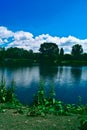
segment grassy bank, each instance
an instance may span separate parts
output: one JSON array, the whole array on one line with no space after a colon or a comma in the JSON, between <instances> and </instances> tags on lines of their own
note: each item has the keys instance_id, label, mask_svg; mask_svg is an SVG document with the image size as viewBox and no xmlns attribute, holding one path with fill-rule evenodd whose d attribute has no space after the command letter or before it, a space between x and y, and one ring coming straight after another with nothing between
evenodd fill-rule
<instances>
[{"instance_id":1,"label":"grassy bank","mask_svg":"<svg viewBox=\"0 0 87 130\"><path fill-rule=\"evenodd\" d=\"M86 130L87 126L87 115L79 114L73 114L73 113L67 116L63 115L54 115L53 113L49 114L47 114L44 116L40 115L36 116L30 116L29 114L29 110L30 110L29 106L24 106L16 105L15 107L11 105L13 104L7 103L1 103L0 106L3 109L0 109L0 130L46 130L44 129L49 130L55 130L53 129L58 130ZM84 120L86 123L86 128L84 125ZM83 122L83 125L80 123Z\"/></svg>"},{"instance_id":2,"label":"grassy bank","mask_svg":"<svg viewBox=\"0 0 87 130\"><path fill-rule=\"evenodd\" d=\"M55 130L53 129L58 130L79 130L78 128L80 125L81 116L80 115L64 116L58 116L52 115L50 114L45 117L39 117L41 116L33 117L27 116L26 114L22 114L16 113L17 112L13 109L5 109L5 112L4 113L0 113L0 130Z\"/></svg>"}]
</instances>

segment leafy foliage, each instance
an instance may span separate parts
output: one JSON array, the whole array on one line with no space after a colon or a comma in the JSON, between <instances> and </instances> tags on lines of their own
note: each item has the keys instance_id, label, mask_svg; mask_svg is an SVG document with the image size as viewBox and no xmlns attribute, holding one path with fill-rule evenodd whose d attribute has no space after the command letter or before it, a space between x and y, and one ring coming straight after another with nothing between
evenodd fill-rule
<instances>
[{"instance_id":1,"label":"leafy foliage","mask_svg":"<svg viewBox=\"0 0 87 130\"><path fill-rule=\"evenodd\" d=\"M29 111L28 115L33 116L37 116L38 115L45 116L47 113L52 114L50 113L55 114L62 114L63 112L62 102L60 101L56 101L55 97L54 99L55 93L53 85L50 86L49 95L50 96L46 97L44 87L45 89L44 83L42 80L40 83L39 89L36 95L37 98L34 98L37 100L34 100L33 104L29 110Z\"/></svg>"},{"instance_id":2,"label":"leafy foliage","mask_svg":"<svg viewBox=\"0 0 87 130\"><path fill-rule=\"evenodd\" d=\"M3 77L3 75L1 80L0 87L0 103L7 101L6 100L7 92L6 87L6 83Z\"/></svg>"},{"instance_id":3,"label":"leafy foliage","mask_svg":"<svg viewBox=\"0 0 87 130\"><path fill-rule=\"evenodd\" d=\"M87 113L87 107L86 105L82 105L81 102L82 98L81 100L81 97L79 97L79 103L78 105L74 104L64 104L64 103L60 101L55 99L55 93L53 85L51 84L49 92L48 97L46 97L45 92L45 85L43 81L40 81L40 84L39 89L37 93L34 97L34 101L32 105L29 109L28 115L31 116L39 116L37 115L45 116L47 114L63 115L67 115L78 114L82 114L86 115Z\"/></svg>"},{"instance_id":4,"label":"leafy foliage","mask_svg":"<svg viewBox=\"0 0 87 130\"><path fill-rule=\"evenodd\" d=\"M71 54L74 56L78 57L79 56L83 53L83 49L81 45L77 44L76 43L73 47L72 45L72 50Z\"/></svg>"},{"instance_id":5,"label":"leafy foliage","mask_svg":"<svg viewBox=\"0 0 87 130\"><path fill-rule=\"evenodd\" d=\"M80 121L80 125L79 130L87 130L87 119L83 119Z\"/></svg>"},{"instance_id":6,"label":"leafy foliage","mask_svg":"<svg viewBox=\"0 0 87 130\"><path fill-rule=\"evenodd\" d=\"M59 54L59 50L58 46L54 43L46 43L48 42L41 44L40 47L39 52L40 50L40 63L46 63L47 64L51 63L52 64L56 64L58 60L57 59Z\"/></svg>"},{"instance_id":7,"label":"leafy foliage","mask_svg":"<svg viewBox=\"0 0 87 130\"><path fill-rule=\"evenodd\" d=\"M11 87L6 87L6 83L4 77L2 76L0 84L0 103L10 103L14 106L18 104L20 104L16 97L15 92L14 80L13 82L12 80Z\"/></svg>"},{"instance_id":8,"label":"leafy foliage","mask_svg":"<svg viewBox=\"0 0 87 130\"><path fill-rule=\"evenodd\" d=\"M43 54L51 55L52 54L58 54L59 52L58 46L54 43L45 43L41 44L39 51Z\"/></svg>"}]
</instances>

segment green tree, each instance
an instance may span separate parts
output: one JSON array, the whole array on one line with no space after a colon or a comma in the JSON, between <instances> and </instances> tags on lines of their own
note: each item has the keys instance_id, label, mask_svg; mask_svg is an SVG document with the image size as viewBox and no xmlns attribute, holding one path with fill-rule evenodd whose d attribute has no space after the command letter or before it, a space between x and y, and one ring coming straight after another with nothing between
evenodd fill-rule
<instances>
[{"instance_id":1,"label":"green tree","mask_svg":"<svg viewBox=\"0 0 87 130\"><path fill-rule=\"evenodd\" d=\"M71 52L72 56L79 57L83 52L83 50L82 45L76 44L72 46L72 51Z\"/></svg>"},{"instance_id":2,"label":"green tree","mask_svg":"<svg viewBox=\"0 0 87 130\"><path fill-rule=\"evenodd\" d=\"M57 63L57 59L59 58L57 58L59 53L59 49L57 45L54 43L45 43L41 44L41 45L39 50L41 55L40 54L40 59L41 63L49 63L54 64L52 63Z\"/></svg>"},{"instance_id":3,"label":"green tree","mask_svg":"<svg viewBox=\"0 0 87 130\"><path fill-rule=\"evenodd\" d=\"M47 55L54 54L58 54L59 53L59 49L57 45L54 43L45 43L41 44L39 51L43 54L49 54Z\"/></svg>"},{"instance_id":4,"label":"green tree","mask_svg":"<svg viewBox=\"0 0 87 130\"><path fill-rule=\"evenodd\" d=\"M63 56L64 54L64 49L62 47L60 50L60 56Z\"/></svg>"},{"instance_id":5,"label":"green tree","mask_svg":"<svg viewBox=\"0 0 87 130\"><path fill-rule=\"evenodd\" d=\"M12 48L13 47L9 48L6 50L6 58L18 59L22 59L26 58L26 60L29 56L29 52L28 51L23 49L24 48L18 48L16 47Z\"/></svg>"}]
</instances>

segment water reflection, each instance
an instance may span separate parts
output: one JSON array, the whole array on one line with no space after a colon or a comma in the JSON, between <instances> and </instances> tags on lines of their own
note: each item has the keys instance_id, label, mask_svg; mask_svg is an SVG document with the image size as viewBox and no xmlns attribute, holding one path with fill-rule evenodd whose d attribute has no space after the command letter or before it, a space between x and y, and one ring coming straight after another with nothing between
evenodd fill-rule
<instances>
[{"instance_id":1,"label":"water reflection","mask_svg":"<svg viewBox=\"0 0 87 130\"><path fill-rule=\"evenodd\" d=\"M39 66L40 76L44 78L44 79L48 78L52 79L56 79L55 78L58 72L58 67L50 66L40 66L40 68Z\"/></svg>"},{"instance_id":2,"label":"water reflection","mask_svg":"<svg viewBox=\"0 0 87 130\"><path fill-rule=\"evenodd\" d=\"M28 67L22 67L18 68L14 69L16 68L12 69L14 68L4 68L2 72L2 69L0 69L0 79L2 74L3 75L4 75L5 78L8 83L8 84L12 81L10 80L14 80L16 82L17 86L22 87L20 86L29 87L29 85L33 82L38 82L39 80L39 76L40 78L39 73L39 68L37 67L30 67L32 68Z\"/></svg>"},{"instance_id":3,"label":"water reflection","mask_svg":"<svg viewBox=\"0 0 87 130\"><path fill-rule=\"evenodd\" d=\"M56 66L34 66L30 67L14 67L10 68L6 67L4 68L0 68L0 79L3 74L7 82L7 85L9 85L13 79L15 80L16 84L16 92L17 96L21 102L26 103L30 103L32 100L33 94L37 91L40 79L42 78L44 80L46 87L47 92L51 83L52 85L53 83L56 93L56 98L63 101L67 103L76 103L79 95L82 96L84 104L85 103L87 103L87 93L86 95L87 89L87 67L68 67L62 66L64 67Z\"/></svg>"},{"instance_id":4,"label":"water reflection","mask_svg":"<svg viewBox=\"0 0 87 130\"><path fill-rule=\"evenodd\" d=\"M78 83L81 79L82 73L82 67L77 67L79 68L73 67L71 69L71 76L73 79L74 80L78 80Z\"/></svg>"},{"instance_id":5,"label":"water reflection","mask_svg":"<svg viewBox=\"0 0 87 130\"><path fill-rule=\"evenodd\" d=\"M57 86L59 86L62 87L60 86L68 87L68 83L70 85L72 85L72 81L71 72L71 67L58 67L57 79L56 77L55 82L55 83L59 85Z\"/></svg>"}]
</instances>

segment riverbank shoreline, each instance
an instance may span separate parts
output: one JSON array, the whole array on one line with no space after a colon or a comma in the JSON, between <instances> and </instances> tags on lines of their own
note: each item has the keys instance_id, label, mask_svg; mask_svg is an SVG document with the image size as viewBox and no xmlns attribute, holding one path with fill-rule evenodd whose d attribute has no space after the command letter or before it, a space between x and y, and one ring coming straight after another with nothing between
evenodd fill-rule
<instances>
[{"instance_id":1,"label":"riverbank shoreline","mask_svg":"<svg viewBox=\"0 0 87 130\"><path fill-rule=\"evenodd\" d=\"M48 67L53 66L78 66L76 67L81 66L87 66L87 61L73 60L67 60L69 61L65 60L57 62L51 62L51 63L48 61L44 61L43 59L43 62L33 61L32 61L28 59L7 59L5 60L0 62L0 66L6 67L13 66L38 66L36 65L43 66L50 66Z\"/></svg>"},{"instance_id":2,"label":"riverbank shoreline","mask_svg":"<svg viewBox=\"0 0 87 130\"><path fill-rule=\"evenodd\" d=\"M49 114L44 117L40 116L33 117L25 115L27 114L25 113L26 114L22 114L18 113L15 109L4 109L4 111L0 113L0 129L3 130L16 130L14 129L19 130L19 129L24 130L24 129L27 130L29 129L34 130L42 130L40 129L46 130L44 129L49 130L54 130L52 129L59 130L79 130L80 124L81 119L84 117L84 118L86 117L87 119L87 115L85 115L73 114L69 116L56 116L52 114Z\"/></svg>"}]
</instances>

